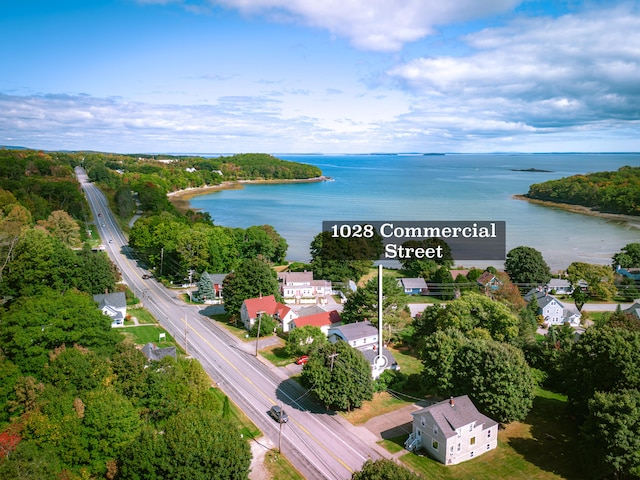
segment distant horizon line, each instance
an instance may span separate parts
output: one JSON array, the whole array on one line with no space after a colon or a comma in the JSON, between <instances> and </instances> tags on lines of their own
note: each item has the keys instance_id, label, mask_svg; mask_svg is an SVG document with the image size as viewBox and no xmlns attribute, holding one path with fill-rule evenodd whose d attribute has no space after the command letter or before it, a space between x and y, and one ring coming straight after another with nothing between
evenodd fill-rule
<instances>
[{"instance_id":1,"label":"distant horizon line","mask_svg":"<svg viewBox=\"0 0 640 480\"><path fill-rule=\"evenodd\" d=\"M640 151L559 151L537 152L505 151L470 152L416 152L412 151L406 152L373 152L351 153L342 152L338 153L310 152L263 152L257 151L235 152L133 152L126 153L86 149L71 150L69 149L46 149L20 146L0 145L0 149L5 150L29 150L47 152L80 153L84 152L120 155L155 155L178 156L226 156L261 153L276 156L381 156L385 155L396 156L434 156L457 155L564 155L578 155L582 154L599 155L613 154L616 155L639 155Z\"/></svg>"}]
</instances>

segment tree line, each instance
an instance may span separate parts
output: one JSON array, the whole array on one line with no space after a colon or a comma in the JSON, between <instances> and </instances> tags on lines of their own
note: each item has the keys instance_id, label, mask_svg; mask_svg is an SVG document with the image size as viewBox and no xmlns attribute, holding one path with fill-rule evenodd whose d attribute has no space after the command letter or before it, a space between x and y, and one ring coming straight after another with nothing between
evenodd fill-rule
<instances>
[{"instance_id":1,"label":"tree line","mask_svg":"<svg viewBox=\"0 0 640 480\"><path fill-rule=\"evenodd\" d=\"M596 209L605 212L632 215L640 215L640 167L623 166L616 171L608 172L600 172L573 176L531 185L526 196L531 198L555 202L580 205Z\"/></svg>"}]
</instances>

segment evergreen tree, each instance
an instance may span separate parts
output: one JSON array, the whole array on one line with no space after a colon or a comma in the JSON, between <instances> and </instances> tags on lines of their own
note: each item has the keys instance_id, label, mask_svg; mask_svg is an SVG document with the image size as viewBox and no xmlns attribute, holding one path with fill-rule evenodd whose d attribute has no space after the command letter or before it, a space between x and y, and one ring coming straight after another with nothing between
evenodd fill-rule
<instances>
[{"instance_id":1,"label":"evergreen tree","mask_svg":"<svg viewBox=\"0 0 640 480\"><path fill-rule=\"evenodd\" d=\"M213 300L215 297L215 291L209 274L205 271L201 276L197 284L197 291L193 295L193 299L197 302L203 303L207 300Z\"/></svg>"}]
</instances>

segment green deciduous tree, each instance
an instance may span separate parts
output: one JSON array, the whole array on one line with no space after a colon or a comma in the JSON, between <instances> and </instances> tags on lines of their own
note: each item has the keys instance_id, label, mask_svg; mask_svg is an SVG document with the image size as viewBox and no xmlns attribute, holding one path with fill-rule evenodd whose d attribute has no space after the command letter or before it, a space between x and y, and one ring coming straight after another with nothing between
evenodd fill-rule
<instances>
[{"instance_id":1,"label":"green deciduous tree","mask_svg":"<svg viewBox=\"0 0 640 480\"><path fill-rule=\"evenodd\" d=\"M239 315L240 309L243 302L246 299L262 296L274 295L278 298L280 298L277 276L275 272L267 261L261 258L256 258L252 259L243 259L237 267L235 271L227 275L223 282L225 310L231 315Z\"/></svg>"},{"instance_id":2,"label":"green deciduous tree","mask_svg":"<svg viewBox=\"0 0 640 480\"><path fill-rule=\"evenodd\" d=\"M582 262L572 262L567 269L569 280L575 289L579 289L579 281L585 281L588 285L588 293L590 297L599 298L606 301L610 300L615 296L617 289L614 283L613 271L607 266L590 264Z\"/></svg>"},{"instance_id":3,"label":"green deciduous tree","mask_svg":"<svg viewBox=\"0 0 640 480\"><path fill-rule=\"evenodd\" d=\"M466 292L459 298L442 307L438 306L428 307L418 322L419 328L419 334L423 335L432 333L437 330L445 330L451 328L455 328L466 334L475 329L482 329L489 333L490 337L499 341L512 341L518 337L520 320L517 315L511 312L507 306L481 294L470 292Z\"/></svg>"},{"instance_id":4,"label":"green deciduous tree","mask_svg":"<svg viewBox=\"0 0 640 480\"><path fill-rule=\"evenodd\" d=\"M251 455L248 443L241 436L237 428L222 417L204 409L188 408L181 411L169 419L163 433L145 428L136 442L123 455L118 479L157 480L168 478L179 480L191 480L220 479L239 480L248 478Z\"/></svg>"},{"instance_id":5,"label":"green deciduous tree","mask_svg":"<svg viewBox=\"0 0 640 480\"><path fill-rule=\"evenodd\" d=\"M40 373L41 369L48 359L48 352L62 345L71 347L75 344L94 349L96 353L111 352L114 347L123 337L111 328L109 317L103 314L89 295L67 290L64 294L51 290L44 290L38 297L24 297L13 303L7 311L0 313L0 343L6 356L18 365L24 373Z\"/></svg>"},{"instance_id":6,"label":"green deciduous tree","mask_svg":"<svg viewBox=\"0 0 640 480\"><path fill-rule=\"evenodd\" d=\"M616 479L619 475L634 477L640 475L640 392L635 389L616 392L595 392L593 397L588 403L588 413L581 430L583 442L587 455L584 457L587 461L592 478L603 478L614 473Z\"/></svg>"},{"instance_id":7,"label":"green deciduous tree","mask_svg":"<svg viewBox=\"0 0 640 480\"><path fill-rule=\"evenodd\" d=\"M421 352L424 369L422 374L426 384L435 387L441 396L468 394L480 410L490 417L502 423L507 423L524 419L532 406L534 383L530 369L525 360L522 351L508 344L481 338L466 338L455 331L439 332L426 340Z\"/></svg>"},{"instance_id":8,"label":"green deciduous tree","mask_svg":"<svg viewBox=\"0 0 640 480\"><path fill-rule=\"evenodd\" d=\"M547 284L551 278L550 270L541 253L537 250L533 248L525 246L519 246L509 251L505 260L505 269L514 283L540 284L542 285Z\"/></svg>"},{"instance_id":9,"label":"green deciduous tree","mask_svg":"<svg viewBox=\"0 0 640 480\"><path fill-rule=\"evenodd\" d=\"M287 339L286 350L288 354L294 356L307 354L313 349L327 342L327 338L320 328L312 325L306 325L299 328L295 328L289 331Z\"/></svg>"},{"instance_id":10,"label":"green deciduous tree","mask_svg":"<svg viewBox=\"0 0 640 480\"><path fill-rule=\"evenodd\" d=\"M379 281L376 276L368 281L365 286L350 294L342 312L341 317L344 323L350 323L368 320L375 324L378 320L378 315ZM392 316L398 315L405 307L407 303L407 298L402 288L398 283L396 278L386 274L382 280L382 287L383 297L382 308L383 320L387 321Z\"/></svg>"},{"instance_id":11,"label":"green deciduous tree","mask_svg":"<svg viewBox=\"0 0 640 480\"><path fill-rule=\"evenodd\" d=\"M621 249L621 251L615 254L612 259L613 260L612 265L614 269L618 266L625 268L632 268L640 266L640 243L630 243Z\"/></svg>"},{"instance_id":12,"label":"green deciduous tree","mask_svg":"<svg viewBox=\"0 0 640 480\"><path fill-rule=\"evenodd\" d=\"M363 465L360 471L354 472L351 477L351 480L421 480L422 478L405 467L398 464L392 460L386 459L380 459L375 461L367 460Z\"/></svg>"},{"instance_id":13,"label":"green deciduous tree","mask_svg":"<svg viewBox=\"0 0 640 480\"><path fill-rule=\"evenodd\" d=\"M330 408L335 408L339 410L349 410L360 407L364 400L370 400L373 395L373 384L371 372L371 366L362 353L345 342L340 340L334 344L326 344L314 349L303 369L301 380L305 386L313 391L320 401Z\"/></svg>"},{"instance_id":14,"label":"green deciduous tree","mask_svg":"<svg viewBox=\"0 0 640 480\"><path fill-rule=\"evenodd\" d=\"M578 416L584 416L587 411L588 402L593 396L595 392L610 392L636 388L640 383L640 332L605 325L588 328L566 356L562 358L563 375L565 379L565 389L574 410Z\"/></svg>"}]
</instances>

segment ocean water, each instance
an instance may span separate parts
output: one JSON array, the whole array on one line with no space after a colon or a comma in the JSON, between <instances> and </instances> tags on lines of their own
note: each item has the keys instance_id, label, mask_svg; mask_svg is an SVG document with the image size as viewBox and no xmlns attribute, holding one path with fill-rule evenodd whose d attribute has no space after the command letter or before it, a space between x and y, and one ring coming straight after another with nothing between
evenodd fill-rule
<instances>
[{"instance_id":1,"label":"ocean water","mask_svg":"<svg viewBox=\"0 0 640 480\"><path fill-rule=\"evenodd\" d=\"M612 255L628 243L640 241L640 229L619 222L537 205L513 198L514 194L526 193L530 184L577 174L616 169L625 165L640 166L640 154L448 154L441 155L278 155L284 159L315 165L334 181L314 183L246 185L240 190L224 190L195 197L190 201L193 208L209 212L216 224L245 228L252 225L271 224L289 243L287 259L293 261L309 261L309 243L322 229L322 222L332 220L384 221L506 221L506 251L523 244L540 250L553 271L564 269L573 261L608 264ZM503 267L501 262L464 261L465 265ZM552 172L526 172L512 170L530 168L548 170Z\"/></svg>"}]
</instances>

